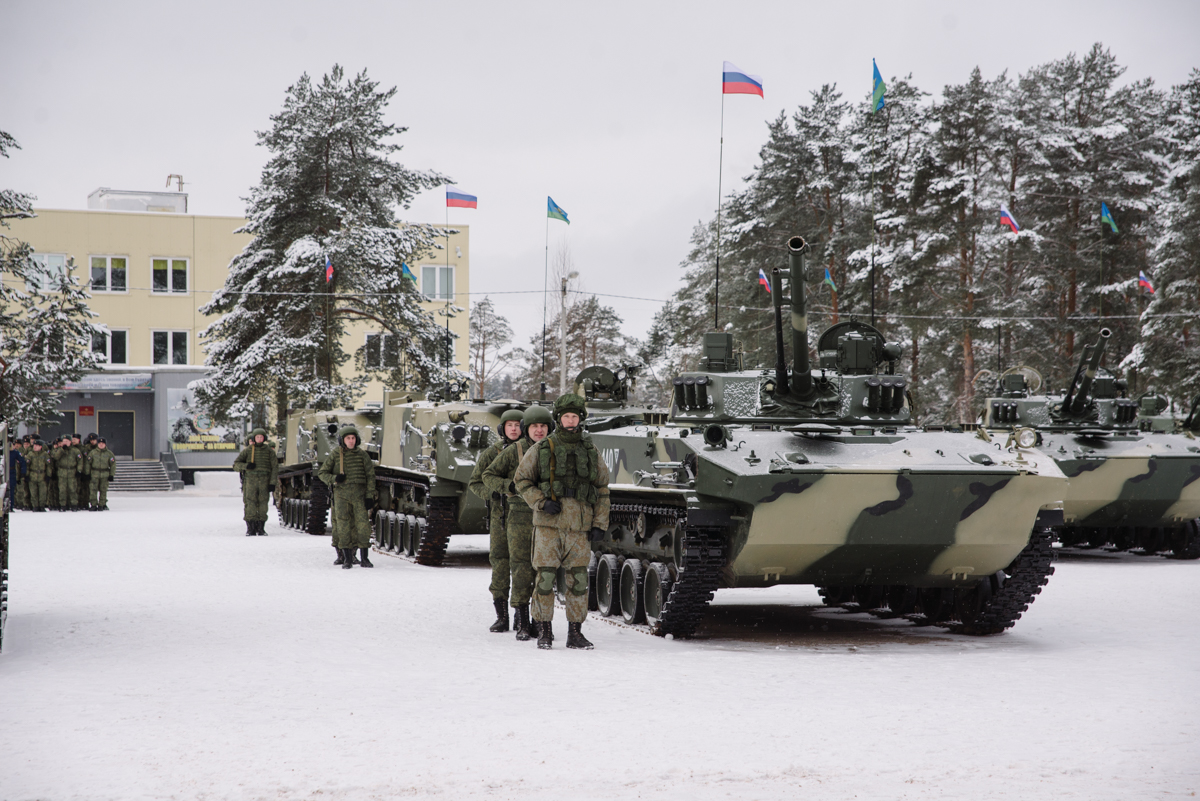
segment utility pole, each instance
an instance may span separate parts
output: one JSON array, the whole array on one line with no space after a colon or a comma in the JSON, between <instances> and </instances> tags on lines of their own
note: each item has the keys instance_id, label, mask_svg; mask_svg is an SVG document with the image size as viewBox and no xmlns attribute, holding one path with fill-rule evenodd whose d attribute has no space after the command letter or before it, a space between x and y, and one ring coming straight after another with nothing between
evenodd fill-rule
<instances>
[{"instance_id":1,"label":"utility pole","mask_svg":"<svg viewBox=\"0 0 1200 801\"><path fill-rule=\"evenodd\" d=\"M562 277L561 282L560 342L560 395L567 393L567 351L566 342L567 320L567 293L569 280L578 277L578 272L572 272Z\"/></svg>"}]
</instances>

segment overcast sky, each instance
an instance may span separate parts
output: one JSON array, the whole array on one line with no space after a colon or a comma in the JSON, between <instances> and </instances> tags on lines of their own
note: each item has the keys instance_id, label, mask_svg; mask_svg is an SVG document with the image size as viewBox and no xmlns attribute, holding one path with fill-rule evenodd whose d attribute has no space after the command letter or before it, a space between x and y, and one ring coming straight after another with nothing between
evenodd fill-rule
<instances>
[{"instance_id":1,"label":"overcast sky","mask_svg":"<svg viewBox=\"0 0 1200 801\"><path fill-rule=\"evenodd\" d=\"M728 96L725 103L724 192L735 190L754 164L769 120L805 102L823 83L835 83L853 100L870 93L873 56L885 78L911 73L916 85L935 94L979 66L986 77L1023 71L1102 41L1127 68L1126 81L1152 77L1161 88L1181 82L1200 61L1200 2L823 2L549 3L507 2L207 2L193 4L0 0L0 126L24 147L0 163L0 187L32 192L41 208L80 209L95 188L161 189L169 172L183 174L193 214L239 215L268 155L255 141L302 72L321 77L335 62L399 90L389 109L390 121L408 127L398 158L409 167L439 170L480 199L478 211L451 209L450 223L471 225L471 298L507 290L536 290L535 294L493 294L498 310L512 321L521 345L540 328L548 194L570 214L571 225L550 221L550 252L569 246L584 290L651 300L603 299L624 317L628 334L643 336L659 303L676 290L692 227L717 209L721 63L726 60L763 77L766 97ZM401 218L432 223L447 219L440 189L420 196Z\"/></svg>"}]
</instances>

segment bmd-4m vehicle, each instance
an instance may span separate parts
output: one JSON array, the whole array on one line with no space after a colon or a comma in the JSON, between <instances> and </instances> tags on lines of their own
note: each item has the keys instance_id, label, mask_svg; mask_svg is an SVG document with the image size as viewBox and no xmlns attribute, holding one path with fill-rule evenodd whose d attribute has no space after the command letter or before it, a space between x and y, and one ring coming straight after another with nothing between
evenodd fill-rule
<instances>
[{"instance_id":1,"label":"bmd-4m vehicle","mask_svg":"<svg viewBox=\"0 0 1200 801\"><path fill-rule=\"evenodd\" d=\"M315 475L322 461L337 445L337 433L342 426L354 425L360 433L364 447L376 463L375 470L379 501L371 512L375 541L379 547L412 557L422 564L440 566L451 534L488 532L487 504L466 489L478 455L493 440L500 415L508 409L525 407L517 401L449 400L417 400L411 392L388 391L381 408L346 412L298 411L289 416L287 451L279 472L281 488L276 502L284 525L325 535L329 501L329 490Z\"/></svg>"},{"instance_id":2,"label":"bmd-4m vehicle","mask_svg":"<svg viewBox=\"0 0 1200 801\"><path fill-rule=\"evenodd\" d=\"M1039 452L1054 459L1070 480L1064 503L1065 525L1057 532L1063 544L1096 547L1111 544L1118 549L1140 548L1145 555L1169 550L1175 558L1200 559L1200 528L1195 518L1200 516L1200 425L1194 408L1178 434L1161 425L1142 431L1139 413L1164 411L1150 397L1139 402L1123 397L1126 383L1099 366L1111 331L1103 328L1095 345L1086 346L1068 391L1062 395L1040 395L1041 377L1032 369L1018 366L1000 377L999 396L986 401L984 426L994 431L1005 430L1036 439Z\"/></svg>"},{"instance_id":3,"label":"bmd-4m vehicle","mask_svg":"<svg viewBox=\"0 0 1200 801\"><path fill-rule=\"evenodd\" d=\"M729 333L706 334L701 369L676 377L669 423L601 427L590 436L611 471L611 525L603 541L593 544L594 603L603 615L621 614L628 623L646 622L656 634L692 635L713 592L720 587L768 587L779 584L815 584L828 604L945 625L970 634L995 634L1013 625L1053 572L1050 527L1061 523L1066 479L1050 457L1017 440L949 432L926 432L911 426L904 379L894 373L900 350L872 326L852 321L832 325L818 340L819 368L810 369L804 284L803 239L789 239L792 302L791 333L795 365L789 372L783 358L782 275L773 270L778 360L774 370L742 370Z\"/></svg>"}]
</instances>

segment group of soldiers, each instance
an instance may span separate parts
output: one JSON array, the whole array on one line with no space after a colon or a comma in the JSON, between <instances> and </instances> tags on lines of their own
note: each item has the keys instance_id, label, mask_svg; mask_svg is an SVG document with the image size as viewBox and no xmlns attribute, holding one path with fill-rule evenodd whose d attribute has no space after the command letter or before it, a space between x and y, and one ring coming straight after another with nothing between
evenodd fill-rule
<instances>
[{"instance_id":1,"label":"group of soldiers","mask_svg":"<svg viewBox=\"0 0 1200 801\"><path fill-rule=\"evenodd\" d=\"M108 484L115 476L116 457L107 447L106 440L93 433L84 438L77 433L59 437L49 446L35 435L27 435L14 442L10 457L10 484L13 488L12 508L43 512L53 508L59 511L106 511Z\"/></svg>"},{"instance_id":2,"label":"group of soldiers","mask_svg":"<svg viewBox=\"0 0 1200 801\"><path fill-rule=\"evenodd\" d=\"M608 468L581 426L587 414L584 398L570 393L557 398L552 411L537 405L522 412L513 409L503 413L498 429L501 438L481 453L468 488L489 502L491 581L490 588L497 617L489 631L498 633L509 632L508 606L514 609L513 627L519 640L537 639L539 649L553 647L554 588L561 568L564 575L564 594L568 625L567 648L593 649L580 630L587 614L589 543L603 538L609 523Z\"/></svg>"}]
</instances>

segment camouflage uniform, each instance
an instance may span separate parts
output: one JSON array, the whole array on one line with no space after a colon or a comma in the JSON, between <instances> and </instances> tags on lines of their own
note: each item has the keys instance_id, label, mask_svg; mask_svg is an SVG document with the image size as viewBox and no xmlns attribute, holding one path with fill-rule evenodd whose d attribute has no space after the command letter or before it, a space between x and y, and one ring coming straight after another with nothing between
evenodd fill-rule
<instances>
[{"instance_id":1,"label":"camouflage uniform","mask_svg":"<svg viewBox=\"0 0 1200 801\"><path fill-rule=\"evenodd\" d=\"M30 508L35 511L45 511L47 500L47 482L46 477L50 468L50 463L48 455L44 449L31 448L31 452L28 456L29 502Z\"/></svg>"},{"instance_id":2,"label":"camouflage uniform","mask_svg":"<svg viewBox=\"0 0 1200 801\"><path fill-rule=\"evenodd\" d=\"M356 428L347 425L338 432L339 447L330 453L318 472L318 478L332 489L333 535L335 547L344 552L343 569L353 565L353 548L360 548L362 567L371 567L368 557L371 529L367 507L375 502L377 495L373 463L367 452L360 447L361 439ZM357 437L354 448L347 448L343 440L350 435Z\"/></svg>"},{"instance_id":3,"label":"camouflage uniform","mask_svg":"<svg viewBox=\"0 0 1200 801\"><path fill-rule=\"evenodd\" d=\"M92 452L96 450L98 437L95 433L90 433L79 447L81 456L79 474L77 478L78 489L77 496L77 504L80 509L87 509L89 505L90 489L90 483L86 473L87 463Z\"/></svg>"},{"instance_id":4,"label":"camouflage uniform","mask_svg":"<svg viewBox=\"0 0 1200 801\"><path fill-rule=\"evenodd\" d=\"M27 470L19 479L16 495L16 504L18 508L26 509L30 507L29 486L29 478ZM27 461L32 451L31 445L29 443L29 438L25 437L22 441L19 449L23 458Z\"/></svg>"},{"instance_id":5,"label":"camouflage uniform","mask_svg":"<svg viewBox=\"0 0 1200 801\"><path fill-rule=\"evenodd\" d=\"M564 568L566 575L566 610L569 626L574 636L587 613L587 566L590 560L589 530L606 530L609 522L608 468L589 438L580 428L566 430L561 423L562 414L570 412L586 417L583 398L567 393L555 402L554 413L558 426L554 433L529 449L518 466L514 480L515 488L533 510L534 542L532 561L537 573L532 614L543 633L538 647L549 647L550 624L554 612L553 594L558 568ZM546 508L548 504L560 507L557 513Z\"/></svg>"},{"instance_id":6,"label":"camouflage uniform","mask_svg":"<svg viewBox=\"0 0 1200 801\"><path fill-rule=\"evenodd\" d=\"M82 448L75 444L59 449L54 468L57 473L58 505L61 510L75 510L79 484L78 477L83 468Z\"/></svg>"},{"instance_id":7,"label":"camouflage uniform","mask_svg":"<svg viewBox=\"0 0 1200 801\"><path fill-rule=\"evenodd\" d=\"M115 455L106 448L95 447L89 454L85 463L84 472L89 478L89 508L93 510L107 510L107 492L108 482L115 477Z\"/></svg>"},{"instance_id":8,"label":"camouflage uniform","mask_svg":"<svg viewBox=\"0 0 1200 801\"><path fill-rule=\"evenodd\" d=\"M265 523L268 518L269 501L274 487L278 480L278 458L272 444L266 440L266 430L257 427L251 433L251 442L236 458L233 465L235 471L242 473L243 483L244 519L247 523L247 536L265 535ZM256 440L260 434L265 440L260 444Z\"/></svg>"},{"instance_id":9,"label":"camouflage uniform","mask_svg":"<svg viewBox=\"0 0 1200 801\"><path fill-rule=\"evenodd\" d=\"M489 507L489 560L492 567L490 588L497 614L497 620L491 630L495 632L508 631L508 624L506 604L509 598L510 582L510 560L505 524L505 511L504 496L487 488L483 479L484 472L495 459L511 442L506 436L504 430L507 422L514 421L519 423L522 415L520 411L511 409L503 413L498 428L500 439L487 447L478 458L468 485L469 490L487 502Z\"/></svg>"}]
</instances>

